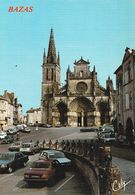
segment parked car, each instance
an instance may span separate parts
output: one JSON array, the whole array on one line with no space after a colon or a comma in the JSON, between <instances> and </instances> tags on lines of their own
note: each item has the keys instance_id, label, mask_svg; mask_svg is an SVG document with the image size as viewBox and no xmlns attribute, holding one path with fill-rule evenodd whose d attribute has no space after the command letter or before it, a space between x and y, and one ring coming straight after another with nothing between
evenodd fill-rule
<instances>
[{"instance_id":1,"label":"parked car","mask_svg":"<svg viewBox=\"0 0 135 195\"><path fill-rule=\"evenodd\" d=\"M109 133L105 133L101 135L100 139L105 143L112 143L116 141L116 138L114 133L111 133L107 134Z\"/></svg>"},{"instance_id":2,"label":"parked car","mask_svg":"<svg viewBox=\"0 0 135 195\"><path fill-rule=\"evenodd\" d=\"M81 132L98 132L98 127L88 127L90 128L86 127L85 128L81 128L80 131Z\"/></svg>"},{"instance_id":3,"label":"parked car","mask_svg":"<svg viewBox=\"0 0 135 195\"><path fill-rule=\"evenodd\" d=\"M53 127L49 124L41 123L38 123L38 127L43 127L48 128ZM36 127L36 124L35 125Z\"/></svg>"},{"instance_id":4,"label":"parked car","mask_svg":"<svg viewBox=\"0 0 135 195\"><path fill-rule=\"evenodd\" d=\"M40 147L36 144L32 142L27 142L29 143L22 143L22 146L20 148L20 152L27 154L34 154L40 152Z\"/></svg>"},{"instance_id":5,"label":"parked car","mask_svg":"<svg viewBox=\"0 0 135 195\"><path fill-rule=\"evenodd\" d=\"M33 123L29 123L28 126L32 126L31 127L35 125Z\"/></svg>"},{"instance_id":6,"label":"parked car","mask_svg":"<svg viewBox=\"0 0 135 195\"><path fill-rule=\"evenodd\" d=\"M25 130L25 126L22 124L18 124L20 125L16 125L16 127L18 130L19 131L23 130L24 128Z\"/></svg>"},{"instance_id":7,"label":"parked car","mask_svg":"<svg viewBox=\"0 0 135 195\"><path fill-rule=\"evenodd\" d=\"M98 136L100 137L105 134L114 134L114 130L111 128L106 128L102 130L103 131L98 132Z\"/></svg>"},{"instance_id":8,"label":"parked car","mask_svg":"<svg viewBox=\"0 0 135 195\"><path fill-rule=\"evenodd\" d=\"M28 160L29 160L28 156L25 155L20 152L2 152L4 153L0 153L0 172L8 172L10 173L14 171L15 169L25 166Z\"/></svg>"},{"instance_id":9,"label":"parked car","mask_svg":"<svg viewBox=\"0 0 135 195\"><path fill-rule=\"evenodd\" d=\"M55 124L55 127L60 128L61 126L60 122L59 122Z\"/></svg>"},{"instance_id":10,"label":"parked car","mask_svg":"<svg viewBox=\"0 0 135 195\"><path fill-rule=\"evenodd\" d=\"M46 183L50 186L53 186L58 179L66 177L65 176L65 172L62 168L61 164L56 160L38 160L33 162L29 169L28 168L24 174L24 181L26 181L28 185L31 185L38 182L42 183Z\"/></svg>"},{"instance_id":11,"label":"parked car","mask_svg":"<svg viewBox=\"0 0 135 195\"><path fill-rule=\"evenodd\" d=\"M17 141L19 142L15 142L8 147L8 150L11 151L19 151L21 146L22 146L22 141Z\"/></svg>"},{"instance_id":12,"label":"parked car","mask_svg":"<svg viewBox=\"0 0 135 195\"><path fill-rule=\"evenodd\" d=\"M3 131L0 131L0 140L4 139L7 135L7 133Z\"/></svg>"},{"instance_id":13,"label":"parked car","mask_svg":"<svg viewBox=\"0 0 135 195\"><path fill-rule=\"evenodd\" d=\"M19 131L17 127L9 129L7 131L8 136L9 135L13 135L17 134L18 130Z\"/></svg>"},{"instance_id":14,"label":"parked car","mask_svg":"<svg viewBox=\"0 0 135 195\"><path fill-rule=\"evenodd\" d=\"M43 124L43 127L47 128L51 128L52 126L49 124Z\"/></svg>"},{"instance_id":15,"label":"parked car","mask_svg":"<svg viewBox=\"0 0 135 195\"><path fill-rule=\"evenodd\" d=\"M13 143L14 139L13 136L7 135L6 137L2 139L0 143L2 144L6 144Z\"/></svg>"},{"instance_id":16,"label":"parked car","mask_svg":"<svg viewBox=\"0 0 135 195\"><path fill-rule=\"evenodd\" d=\"M101 129L101 131L106 131L109 130L107 131L111 130L114 131L114 129L113 125L109 124L104 124Z\"/></svg>"},{"instance_id":17,"label":"parked car","mask_svg":"<svg viewBox=\"0 0 135 195\"><path fill-rule=\"evenodd\" d=\"M71 165L71 160L67 158L63 152L55 150L44 150L40 153L39 158L40 159L49 159L56 160L60 163L61 163L62 166L66 168L70 167Z\"/></svg>"},{"instance_id":18,"label":"parked car","mask_svg":"<svg viewBox=\"0 0 135 195\"><path fill-rule=\"evenodd\" d=\"M30 133L31 131L31 129L27 127L20 130L20 131L24 133Z\"/></svg>"}]
</instances>

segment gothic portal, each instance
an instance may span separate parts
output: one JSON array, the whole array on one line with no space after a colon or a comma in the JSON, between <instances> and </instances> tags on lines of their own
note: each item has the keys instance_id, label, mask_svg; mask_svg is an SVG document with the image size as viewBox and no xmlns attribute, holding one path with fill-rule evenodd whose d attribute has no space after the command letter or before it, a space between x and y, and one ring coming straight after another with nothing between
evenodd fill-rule
<instances>
[{"instance_id":1,"label":"gothic portal","mask_svg":"<svg viewBox=\"0 0 135 195\"><path fill-rule=\"evenodd\" d=\"M56 56L56 51L53 30L51 29L48 51L47 57L44 50L42 69L42 90L41 105L42 123L46 123L51 124L54 126L58 124L62 125L73 126L91 126L95 125L99 126L105 123L110 123L113 119L115 111L115 92L112 81L109 76L106 82L106 88L101 86L97 79L97 73L94 65L92 72L90 69L90 62L85 60L81 57L82 58L74 62L74 71L71 71L69 66L66 75L66 84L61 87L60 79L61 73L61 69L59 52Z\"/></svg>"}]
</instances>

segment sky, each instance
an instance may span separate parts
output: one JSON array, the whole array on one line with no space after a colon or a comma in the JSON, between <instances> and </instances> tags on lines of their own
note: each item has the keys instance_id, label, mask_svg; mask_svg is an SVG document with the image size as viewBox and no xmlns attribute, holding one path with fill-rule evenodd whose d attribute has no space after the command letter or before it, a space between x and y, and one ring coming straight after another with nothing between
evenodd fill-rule
<instances>
[{"instance_id":1,"label":"sky","mask_svg":"<svg viewBox=\"0 0 135 195\"><path fill-rule=\"evenodd\" d=\"M122 62L126 46L135 50L135 0L0 0L0 82L0 95L3 95L4 90L14 92L18 99L18 102L22 104L24 113L32 107L36 108L40 107L41 95L42 70L43 54L44 47L47 54L50 32L51 28L53 28L55 40L56 51L60 53L61 65L61 83L64 83L66 78L66 71L69 64L72 71L73 71L74 60L79 60L82 56L85 60L89 59L90 63L90 70L92 70L95 64L98 80L104 88L106 85L106 80L109 76L112 78L115 86L115 77L114 72ZM33 12L8 12L10 6L16 7L19 6L28 7L33 6Z\"/></svg>"}]
</instances>

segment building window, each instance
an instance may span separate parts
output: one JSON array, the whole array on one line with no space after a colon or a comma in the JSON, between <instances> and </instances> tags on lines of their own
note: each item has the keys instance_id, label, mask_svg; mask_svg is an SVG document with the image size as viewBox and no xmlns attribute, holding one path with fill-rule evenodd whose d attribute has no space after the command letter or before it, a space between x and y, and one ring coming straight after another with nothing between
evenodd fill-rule
<instances>
[{"instance_id":1,"label":"building window","mask_svg":"<svg viewBox=\"0 0 135 195\"><path fill-rule=\"evenodd\" d=\"M126 101L125 108L128 109L130 108L129 98L129 94L126 94L125 97L126 98L125 101Z\"/></svg>"},{"instance_id":2,"label":"building window","mask_svg":"<svg viewBox=\"0 0 135 195\"><path fill-rule=\"evenodd\" d=\"M120 83L118 81L117 86L117 90L119 96L120 94Z\"/></svg>"},{"instance_id":3,"label":"building window","mask_svg":"<svg viewBox=\"0 0 135 195\"><path fill-rule=\"evenodd\" d=\"M131 71L129 66L125 72L125 83L126 85L129 81L130 83L131 77Z\"/></svg>"},{"instance_id":4,"label":"building window","mask_svg":"<svg viewBox=\"0 0 135 195\"><path fill-rule=\"evenodd\" d=\"M83 71L80 71L79 73L79 77L82 78L83 76Z\"/></svg>"},{"instance_id":5,"label":"building window","mask_svg":"<svg viewBox=\"0 0 135 195\"><path fill-rule=\"evenodd\" d=\"M132 108L132 92L130 92L129 95L129 107Z\"/></svg>"},{"instance_id":6,"label":"building window","mask_svg":"<svg viewBox=\"0 0 135 195\"><path fill-rule=\"evenodd\" d=\"M47 68L46 71L46 77L48 81L52 80L53 78L53 69L51 69Z\"/></svg>"},{"instance_id":7,"label":"building window","mask_svg":"<svg viewBox=\"0 0 135 195\"><path fill-rule=\"evenodd\" d=\"M46 70L46 77L48 81L48 67Z\"/></svg>"},{"instance_id":8,"label":"building window","mask_svg":"<svg viewBox=\"0 0 135 195\"><path fill-rule=\"evenodd\" d=\"M51 76L53 82L53 67L52 69L52 75Z\"/></svg>"}]
</instances>

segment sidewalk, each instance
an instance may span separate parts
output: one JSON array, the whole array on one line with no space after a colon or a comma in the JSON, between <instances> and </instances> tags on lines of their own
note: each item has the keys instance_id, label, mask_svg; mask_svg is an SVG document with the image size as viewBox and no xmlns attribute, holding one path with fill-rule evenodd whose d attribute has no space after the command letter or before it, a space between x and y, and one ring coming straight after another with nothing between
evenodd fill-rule
<instances>
[{"instance_id":1,"label":"sidewalk","mask_svg":"<svg viewBox=\"0 0 135 195\"><path fill-rule=\"evenodd\" d=\"M135 149L134 149L124 146L116 147L118 146L111 146L112 154L113 156L124 159L134 162L135 162Z\"/></svg>"},{"instance_id":2,"label":"sidewalk","mask_svg":"<svg viewBox=\"0 0 135 195\"><path fill-rule=\"evenodd\" d=\"M131 182L127 185L126 185L125 190L126 191L122 190L122 195L135 195L135 162L133 162L123 159L115 157L113 157L113 166L116 165L118 165L120 169L122 180L126 182L127 183L129 181Z\"/></svg>"},{"instance_id":3,"label":"sidewalk","mask_svg":"<svg viewBox=\"0 0 135 195\"><path fill-rule=\"evenodd\" d=\"M120 169L122 180L126 182L130 181L130 182L125 188L125 192L123 189L122 194L123 195L135 195L135 150L132 150L134 149L123 147L125 148L119 147L111 146L112 150L113 160L113 166L116 165L118 165Z\"/></svg>"}]
</instances>

